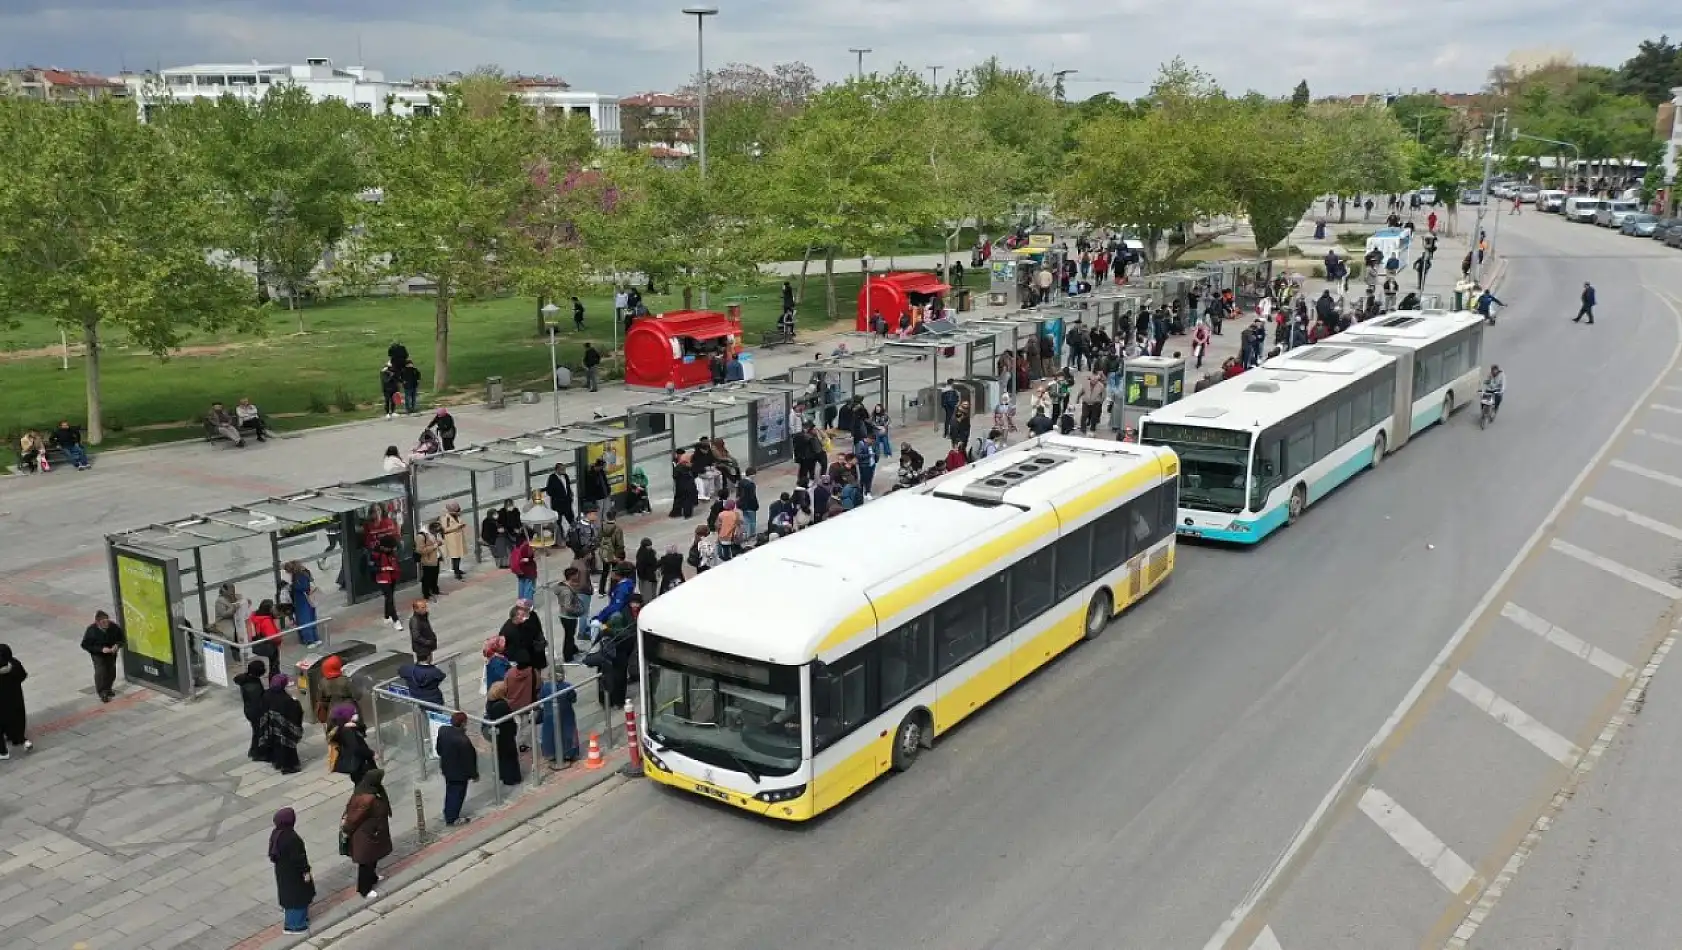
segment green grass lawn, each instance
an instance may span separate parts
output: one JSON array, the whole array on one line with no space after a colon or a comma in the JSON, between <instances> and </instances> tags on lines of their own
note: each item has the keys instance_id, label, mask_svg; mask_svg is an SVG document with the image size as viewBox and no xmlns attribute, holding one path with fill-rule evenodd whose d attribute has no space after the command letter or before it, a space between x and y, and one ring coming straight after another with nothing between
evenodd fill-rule
<instances>
[{"instance_id":1,"label":"green grass lawn","mask_svg":"<svg viewBox=\"0 0 1682 950\"><path fill-rule=\"evenodd\" d=\"M450 390L441 395L430 391L433 367L433 300L429 297L394 297L331 301L302 309L306 333L298 333L299 315L276 308L260 334L195 334L180 353L162 362L113 333L105 341L102 370L106 447L163 442L199 436L200 420L211 402L249 396L284 432L375 415L380 407L379 371L391 342L402 341L423 373L422 404L476 399L486 376L501 375L509 391L547 384L549 365L547 338L538 332L535 299L516 297L459 303L451 327ZM58 330L47 320L25 317L15 329L0 329L0 431L15 449L17 435L27 428L48 429L64 417L77 422L85 417L85 365L79 354L71 357L68 371L61 369ZM560 361L577 369L586 340L604 349L611 344L611 296L583 297L587 312L586 332L573 332L569 305L561 304ZM712 295L714 309L739 301L748 345L756 345L759 332L774 327L780 307L780 279ZM800 311L802 328L812 331L826 326L821 262L814 263ZM860 284L857 274L835 277L841 320L848 323ZM647 295L644 302L656 313L682 307L681 295ZM986 287L985 271L969 276L971 287Z\"/></svg>"}]
</instances>

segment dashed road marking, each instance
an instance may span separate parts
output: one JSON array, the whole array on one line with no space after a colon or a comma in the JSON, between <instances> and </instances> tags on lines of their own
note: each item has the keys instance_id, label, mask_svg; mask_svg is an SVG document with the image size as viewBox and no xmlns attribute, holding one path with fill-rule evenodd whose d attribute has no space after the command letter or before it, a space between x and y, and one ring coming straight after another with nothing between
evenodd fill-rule
<instances>
[{"instance_id":1,"label":"dashed road marking","mask_svg":"<svg viewBox=\"0 0 1682 950\"><path fill-rule=\"evenodd\" d=\"M1682 589L1676 586L1562 540L1555 539L1550 542L1551 549L1627 581L1673 600L1682 600Z\"/></svg>"},{"instance_id":2,"label":"dashed road marking","mask_svg":"<svg viewBox=\"0 0 1682 950\"><path fill-rule=\"evenodd\" d=\"M1575 744L1536 719L1480 682L1462 672L1456 671L1449 684L1449 688L1489 715L1521 738L1563 765L1570 766L1581 756L1581 750Z\"/></svg>"},{"instance_id":3,"label":"dashed road marking","mask_svg":"<svg viewBox=\"0 0 1682 950\"><path fill-rule=\"evenodd\" d=\"M1610 464L1611 468L1623 471L1653 480L1673 487L1682 488L1682 479L1671 475L1620 460L1613 460Z\"/></svg>"},{"instance_id":4,"label":"dashed road marking","mask_svg":"<svg viewBox=\"0 0 1682 950\"><path fill-rule=\"evenodd\" d=\"M1250 950L1284 950L1269 926L1264 926L1250 946Z\"/></svg>"},{"instance_id":5,"label":"dashed road marking","mask_svg":"<svg viewBox=\"0 0 1682 950\"><path fill-rule=\"evenodd\" d=\"M1459 894L1477 879L1475 869L1387 794L1375 787L1368 787L1359 800L1359 808L1393 840L1425 868L1451 893Z\"/></svg>"},{"instance_id":6,"label":"dashed road marking","mask_svg":"<svg viewBox=\"0 0 1682 950\"><path fill-rule=\"evenodd\" d=\"M1621 507L1594 497L1586 497L1582 502L1585 507L1622 519L1630 523L1677 541L1682 541L1682 529Z\"/></svg>"},{"instance_id":7,"label":"dashed road marking","mask_svg":"<svg viewBox=\"0 0 1682 950\"><path fill-rule=\"evenodd\" d=\"M1502 616L1524 629L1584 660L1594 667L1621 680L1634 675L1634 669L1631 665L1515 604L1510 602L1503 606Z\"/></svg>"},{"instance_id":8,"label":"dashed road marking","mask_svg":"<svg viewBox=\"0 0 1682 950\"><path fill-rule=\"evenodd\" d=\"M1682 415L1682 407L1671 406L1666 404L1656 403L1651 403L1648 408L1658 411L1674 414Z\"/></svg>"},{"instance_id":9,"label":"dashed road marking","mask_svg":"<svg viewBox=\"0 0 1682 950\"><path fill-rule=\"evenodd\" d=\"M1644 429L1634 429L1633 434L1651 439L1672 445L1682 446L1682 438L1678 438L1660 433L1651 432Z\"/></svg>"}]
</instances>

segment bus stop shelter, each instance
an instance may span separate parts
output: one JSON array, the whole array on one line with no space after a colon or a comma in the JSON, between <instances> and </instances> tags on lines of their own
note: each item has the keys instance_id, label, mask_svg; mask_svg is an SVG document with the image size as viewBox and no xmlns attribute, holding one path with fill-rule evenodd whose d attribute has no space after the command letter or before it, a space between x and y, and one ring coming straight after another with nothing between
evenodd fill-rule
<instances>
[{"instance_id":1,"label":"bus stop shelter","mask_svg":"<svg viewBox=\"0 0 1682 950\"><path fill-rule=\"evenodd\" d=\"M917 354L894 351L891 347L864 353L825 358L795 365L788 370L790 382L800 388L792 408L803 422L809 421L827 428L833 426L841 404L856 397L863 400L868 409L880 404L889 408L896 404L890 378L890 369L917 360Z\"/></svg>"},{"instance_id":2,"label":"bus stop shelter","mask_svg":"<svg viewBox=\"0 0 1682 950\"><path fill-rule=\"evenodd\" d=\"M938 392L948 379L967 381L967 394L974 414L991 412L998 399L999 387L996 362L1001 334L1009 333L1009 339L1015 340L1015 331L963 323L956 331L943 334L932 333L887 343L886 351L900 358L892 383L895 399L903 406L917 406L917 419L927 422L938 417Z\"/></svg>"}]
</instances>

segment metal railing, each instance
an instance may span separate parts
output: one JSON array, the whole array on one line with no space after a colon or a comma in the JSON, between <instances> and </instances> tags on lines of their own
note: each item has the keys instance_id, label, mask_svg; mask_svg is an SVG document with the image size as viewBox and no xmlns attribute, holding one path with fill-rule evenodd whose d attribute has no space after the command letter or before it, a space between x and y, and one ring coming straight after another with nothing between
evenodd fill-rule
<instances>
[{"instance_id":1,"label":"metal railing","mask_svg":"<svg viewBox=\"0 0 1682 950\"><path fill-rule=\"evenodd\" d=\"M249 641L236 641L189 626L185 627L186 643L193 672L191 698L197 698L214 687L231 689L233 677L243 671L246 661L257 653L252 648L264 641L273 643L278 654L285 644L289 634L295 635L307 627L319 638L323 651L331 648L328 623L333 617L319 617L314 623L284 629L272 637ZM278 668L268 671L270 675L286 671Z\"/></svg>"}]
</instances>

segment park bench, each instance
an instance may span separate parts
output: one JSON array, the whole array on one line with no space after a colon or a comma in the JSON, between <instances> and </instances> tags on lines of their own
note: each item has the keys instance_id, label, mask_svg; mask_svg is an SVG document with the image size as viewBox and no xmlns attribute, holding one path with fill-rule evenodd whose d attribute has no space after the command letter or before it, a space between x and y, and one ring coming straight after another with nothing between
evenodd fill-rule
<instances>
[{"instance_id":1,"label":"park bench","mask_svg":"<svg viewBox=\"0 0 1682 950\"><path fill-rule=\"evenodd\" d=\"M760 347L767 348L787 344L791 345L796 342L795 335L779 328L760 332Z\"/></svg>"}]
</instances>

